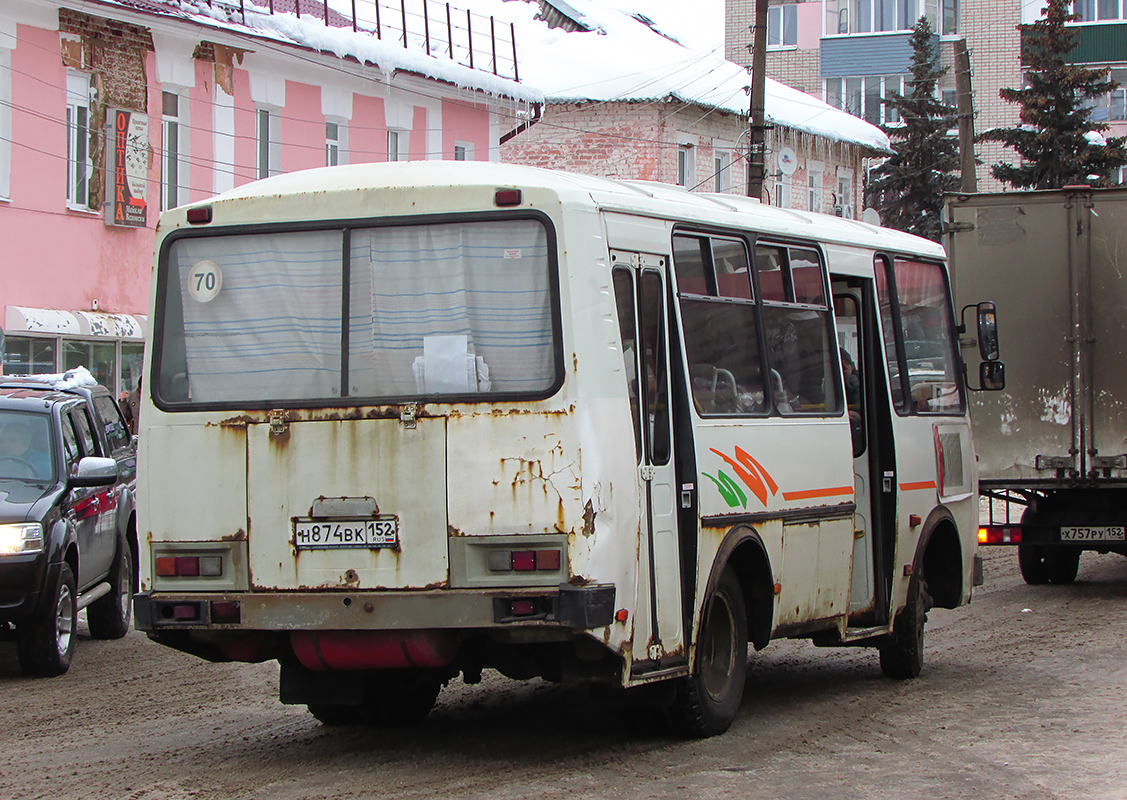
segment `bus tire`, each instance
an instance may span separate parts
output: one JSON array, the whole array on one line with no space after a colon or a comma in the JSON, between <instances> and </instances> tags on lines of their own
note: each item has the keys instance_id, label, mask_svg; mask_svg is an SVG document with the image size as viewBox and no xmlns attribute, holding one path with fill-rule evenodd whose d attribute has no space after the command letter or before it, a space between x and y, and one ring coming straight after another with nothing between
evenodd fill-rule
<instances>
[{"instance_id":1,"label":"bus tire","mask_svg":"<svg viewBox=\"0 0 1127 800\"><path fill-rule=\"evenodd\" d=\"M679 734L691 738L704 738L724 733L733 722L741 703L746 676L748 642L746 606L739 582L731 569L726 567L707 605L696 650L696 663L689 677L677 679L677 691L670 713L670 723Z\"/></svg>"},{"instance_id":2,"label":"bus tire","mask_svg":"<svg viewBox=\"0 0 1127 800\"><path fill-rule=\"evenodd\" d=\"M1032 544L1019 544L1018 549L1018 556L1020 571L1025 582L1030 585L1042 585L1049 581L1049 571L1047 555L1047 550L1044 546Z\"/></svg>"},{"instance_id":3,"label":"bus tire","mask_svg":"<svg viewBox=\"0 0 1127 800\"><path fill-rule=\"evenodd\" d=\"M1072 547L1061 547L1053 550L1051 554L1053 558L1047 559L1048 580L1054 584L1071 584L1076 580L1081 552L1080 548Z\"/></svg>"},{"instance_id":4,"label":"bus tire","mask_svg":"<svg viewBox=\"0 0 1127 800\"><path fill-rule=\"evenodd\" d=\"M60 567L60 571L51 603L33 617L19 624L17 631L17 654L22 671L28 675L42 677L54 677L66 673L71 663L75 646L77 615L77 593L74 575L69 565L64 562Z\"/></svg>"},{"instance_id":5,"label":"bus tire","mask_svg":"<svg viewBox=\"0 0 1127 800\"><path fill-rule=\"evenodd\" d=\"M432 709L442 686L442 681L434 672L424 669L391 669L375 671L369 676L365 691L364 709L370 722L379 725L393 727L409 726L422 722Z\"/></svg>"},{"instance_id":6,"label":"bus tire","mask_svg":"<svg viewBox=\"0 0 1127 800\"><path fill-rule=\"evenodd\" d=\"M111 589L109 593L90 604L87 614L87 618L91 636L97 639L119 639L125 636L129 629L131 618L133 578L134 571L132 554L127 542L123 540L119 542L113 569L108 577Z\"/></svg>"},{"instance_id":7,"label":"bus tire","mask_svg":"<svg viewBox=\"0 0 1127 800\"><path fill-rule=\"evenodd\" d=\"M891 634L879 648L879 657L881 669L884 675L890 678L903 680L916 678L922 670L924 658L924 631L928 611L931 605L925 582L918 570L910 580L906 606L896 617Z\"/></svg>"}]
</instances>

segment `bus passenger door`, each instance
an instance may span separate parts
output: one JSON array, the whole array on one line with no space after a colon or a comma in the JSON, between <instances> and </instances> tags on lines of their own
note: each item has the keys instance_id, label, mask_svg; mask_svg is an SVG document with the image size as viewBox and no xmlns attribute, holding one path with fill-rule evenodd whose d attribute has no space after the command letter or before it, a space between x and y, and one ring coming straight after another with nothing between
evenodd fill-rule
<instances>
[{"instance_id":1,"label":"bus passenger door","mask_svg":"<svg viewBox=\"0 0 1127 800\"><path fill-rule=\"evenodd\" d=\"M680 547L678 535L677 479L674 453L666 276L659 268L667 260L656 256L614 253L616 264L630 264L629 268L615 266L613 278L630 395L636 446L639 457L639 483L642 499L633 660L633 672L646 672L686 663L687 656L684 644Z\"/></svg>"},{"instance_id":2,"label":"bus passenger door","mask_svg":"<svg viewBox=\"0 0 1127 800\"><path fill-rule=\"evenodd\" d=\"M853 446L855 491L854 544L849 609L849 627L877 625L887 621L887 599L890 591L888 566L895 543L895 530L889 527L895 519L895 485L886 493L886 477L895 474L895 454L892 448L891 411L887 401L872 279L831 277L834 302L834 314Z\"/></svg>"}]
</instances>

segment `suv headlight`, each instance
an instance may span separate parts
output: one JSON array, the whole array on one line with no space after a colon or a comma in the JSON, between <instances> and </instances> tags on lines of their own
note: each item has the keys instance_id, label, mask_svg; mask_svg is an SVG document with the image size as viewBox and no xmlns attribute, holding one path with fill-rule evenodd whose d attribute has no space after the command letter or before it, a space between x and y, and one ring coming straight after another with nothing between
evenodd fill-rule
<instances>
[{"instance_id":1,"label":"suv headlight","mask_svg":"<svg viewBox=\"0 0 1127 800\"><path fill-rule=\"evenodd\" d=\"M41 552L44 545L43 529L40 523L22 523L18 524L0 524L0 556L15 554Z\"/></svg>"}]
</instances>

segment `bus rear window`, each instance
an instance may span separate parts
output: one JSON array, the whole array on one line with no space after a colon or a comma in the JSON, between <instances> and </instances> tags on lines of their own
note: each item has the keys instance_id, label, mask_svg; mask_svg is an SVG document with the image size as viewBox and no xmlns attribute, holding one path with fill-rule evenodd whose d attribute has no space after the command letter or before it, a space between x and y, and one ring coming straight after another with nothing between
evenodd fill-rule
<instances>
[{"instance_id":1,"label":"bus rear window","mask_svg":"<svg viewBox=\"0 0 1127 800\"><path fill-rule=\"evenodd\" d=\"M549 234L537 219L493 221L177 238L166 251L163 302L158 312L159 399L168 405L233 404L253 406L282 402L355 400L377 402L437 396L547 395L558 383Z\"/></svg>"}]
</instances>

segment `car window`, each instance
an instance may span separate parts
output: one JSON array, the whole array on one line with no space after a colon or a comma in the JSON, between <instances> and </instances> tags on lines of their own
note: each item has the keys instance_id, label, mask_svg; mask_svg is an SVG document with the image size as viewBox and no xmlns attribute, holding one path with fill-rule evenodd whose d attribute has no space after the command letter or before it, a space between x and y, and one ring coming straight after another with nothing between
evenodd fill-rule
<instances>
[{"instance_id":1,"label":"car window","mask_svg":"<svg viewBox=\"0 0 1127 800\"><path fill-rule=\"evenodd\" d=\"M92 399L103 424L105 436L111 451L116 451L129 445L131 438L118 407L108 396L97 396Z\"/></svg>"},{"instance_id":2,"label":"car window","mask_svg":"<svg viewBox=\"0 0 1127 800\"><path fill-rule=\"evenodd\" d=\"M52 453L50 417L46 414L17 411L0 411L0 479L20 479L42 481L50 479L52 475Z\"/></svg>"},{"instance_id":3,"label":"car window","mask_svg":"<svg viewBox=\"0 0 1127 800\"><path fill-rule=\"evenodd\" d=\"M61 418L61 431L65 462L64 469L67 474L71 473L75 464L80 456L79 446L73 424L69 414L64 414Z\"/></svg>"},{"instance_id":4,"label":"car window","mask_svg":"<svg viewBox=\"0 0 1127 800\"><path fill-rule=\"evenodd\" d=\"M71 413L81 450L82 456L102 456L101 451L93 432L92 426L89 420L87 412L84 408L76 408Z\"/></svg>"}]
</instances>

